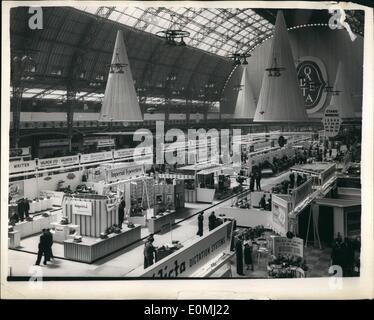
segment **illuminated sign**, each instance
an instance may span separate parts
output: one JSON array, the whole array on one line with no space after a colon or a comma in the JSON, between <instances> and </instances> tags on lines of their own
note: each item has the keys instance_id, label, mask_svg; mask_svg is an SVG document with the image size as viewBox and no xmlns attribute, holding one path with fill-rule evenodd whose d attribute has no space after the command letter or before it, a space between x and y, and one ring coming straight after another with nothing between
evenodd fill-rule
<instances>
[{"instance_id":1,"label":"illuminated sign","mask_svg":"<svg viewBox=\"0 0 374 320\"><path fill-rule=\"evenodd\" d=\"M325 88L327 81L327 75L325 67L322 61L315 57L308 56L300 58L300 62L297 66L297 74L300 88L302 92L304 103L306 109L308 114L314 113L322 108L326 100L327 92L326 94Z\"/></svg>"}]
</instances>

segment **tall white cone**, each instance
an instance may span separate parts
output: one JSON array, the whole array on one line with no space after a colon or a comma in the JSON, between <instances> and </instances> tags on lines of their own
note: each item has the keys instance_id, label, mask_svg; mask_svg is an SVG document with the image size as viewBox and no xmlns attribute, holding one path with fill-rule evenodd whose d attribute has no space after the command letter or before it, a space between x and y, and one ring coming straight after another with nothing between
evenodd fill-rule
<instances>
[{"instance_id":1,"label":"tall white cone","mask_svg":"<svg viewBox=\"0 0 374 320\"><path fill-rule=\"evenodd\" d=\"M111 63L112 65L109 74L102 106L99 121L143 121L143 118L137 97L124 41L122 32L120 29L117 33L115 45Z\"/></svg>"},{"instance_id":2,"label":"tall white cone","mask_svg":"<svg viewBox=\"0 0 374 320\"><path fill-rule=\"evenodd\" d=\"M252 90L250 86L249 79L249 72L247 67L244 67L243 70L241 82L240 84L242 89L238 93L238 95L234 113L234 118L253 119L256 110L256 106Z\"/></svg>"},{"instance_id":3,"label":"tall white cone","mask_svg":"<svg viewBox=\"0 0 374 320\"><path fill-rule=\"evenodd\" d=\"M299 86L293 57L287 33L284 17L280 9L277 14L274 33L268 65L268 68L276 67L285 69L280 71L281 75L277 77L268 75L268 71L265 70L256 111L254 121L263 122L279 121L280 122L301 122L308 121L301 90ZM276 66L273 60L276 59Z\"/></svg>"},{"instance_id":4,"label":"tall white cone","mask_svg":"<svg viewBox=\"0 0 374 320\"><path fill-rule=\"evenodd\" d=\"M333 90L340 91L336 95L332 95L331 99L330 104L338 108L340 117L343 118L355 118L355 113L354 108L351 97L351 93L349 89L343 64L340 60L339 62L336 77L334 85Z\"/></svg>"}]
</instances>

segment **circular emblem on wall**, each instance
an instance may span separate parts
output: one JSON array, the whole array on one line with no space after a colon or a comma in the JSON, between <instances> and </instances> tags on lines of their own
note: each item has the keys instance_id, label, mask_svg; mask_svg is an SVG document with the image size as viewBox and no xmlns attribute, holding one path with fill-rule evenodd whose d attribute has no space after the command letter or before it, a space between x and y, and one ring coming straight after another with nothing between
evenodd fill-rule
<instances>
[{"instance_id":1,"label":"circular emblem on wall","mask_svg":"<svg viewBox=\"0 0 374 320\"><path fill-rule=\"evenodd\" d=\"M299 63L296 67L299 84L303 96L304 102L305 107L308 114L314 113L321 109L324 105L326 101L327 93L325 90L326 85L328 81L326 69L324 64L319 58L310 56L304 56L299 59Z\"/></svg>"}]
</instances>

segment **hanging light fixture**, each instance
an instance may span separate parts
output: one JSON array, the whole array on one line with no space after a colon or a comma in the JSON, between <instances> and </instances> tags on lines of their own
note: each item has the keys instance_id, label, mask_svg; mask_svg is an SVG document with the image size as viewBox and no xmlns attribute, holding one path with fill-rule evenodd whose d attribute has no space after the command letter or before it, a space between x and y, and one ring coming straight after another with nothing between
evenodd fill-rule
<instances>
[{"instance_id":1,"label":"hanging light fixture","mask_svg":"<svg viewBox=\"0 0 374 320\"><path fill-rule=\"evenodd\" d=\"M230 55L228 57L232 59L233 59L233 64L234 66L243 65L248 65L247 57L251 57L251 54L243 52L240 51L240 42L237 42L235 51Z\"/></svg>"},{"instance_id":2,"label":"hanging light fixture","mask_svg":"<svg viewBox=\"0 0 374 320\"><path fill-rule=\"evenodd\" d=\"M127 65L128 64L121 63L119 58L119 54L117 53L116 52L115 62L111 64L110 65L110 73L124 74L124 69Z\"/></svg>"},{"instance_id":3,"label":"hanging light fixture","mask_svg":"<svg viewBox=\"0 0 374 320\"><path fill-rule=\"evenodd\" d=\"M279 66L278 65L278 64L275 56L272 64L270 68L267 68L264 70L268 71L268 76L271 77L277 77L281 76L281 71L284 71L286 68Z\"/></svg>"},{"instance_id":4,"label":"hanging light fixture","mask_svg":"<svg viewBox=\"0 0 374 320\"><path fill-rule=\"evenodd\" d=\"M159 31L155 34L161 38L165 39L166 44L172 46L182 46L182 47L186 46L184 39L190 36L190 32L181 29L174 20L175 19L175 15L171 15L171 22L169 28L165 30L163 30Z\"/></svg>"}]
</instances>

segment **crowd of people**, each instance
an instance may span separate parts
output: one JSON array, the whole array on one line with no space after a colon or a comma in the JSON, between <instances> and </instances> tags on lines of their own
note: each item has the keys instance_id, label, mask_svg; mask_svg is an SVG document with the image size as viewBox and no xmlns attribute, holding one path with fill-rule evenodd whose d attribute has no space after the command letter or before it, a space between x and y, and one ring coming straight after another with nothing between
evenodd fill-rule
<instances>
[{"instance_id":1,"label":"crowd of people","mask_svg":"<svg viewBox=\"0 0 374 320\"><path fill-rule=\"evenodd\" d=\"M356 252L360 252L360 242L358 239L354 240L350 240L348 237L343 240L339 232L336 239L335 239L332 247L331 260L332 265L336 265L342 267L343 276L352 276L356 275L355 269L359 270L359 259L356 259Z\"/></svg>"}]
</instances>

